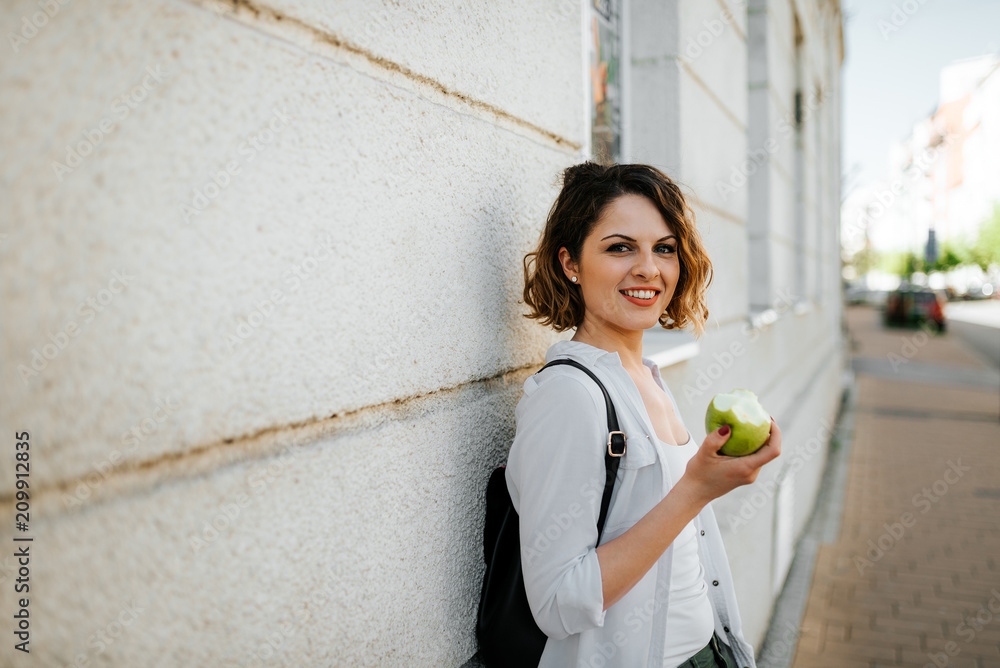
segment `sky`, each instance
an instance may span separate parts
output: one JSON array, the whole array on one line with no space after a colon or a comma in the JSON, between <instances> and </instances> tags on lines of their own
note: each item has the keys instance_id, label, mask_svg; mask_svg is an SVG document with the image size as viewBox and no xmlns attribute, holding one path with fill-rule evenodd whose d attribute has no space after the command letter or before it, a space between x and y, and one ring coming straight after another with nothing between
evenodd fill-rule
<instances>
[{"instance_id":1,"label":"sky","mask_svg":"<svg viewBox=\"0 0 1000 668\"><path fill-rule=\"evenodd\" d=\"M886 175L890 145L908 137L916 122L931 115L938 106L940 69L954 61L1000 51L1000 0L843 0L845 52L842 74L843 96L843 197L855 187L876 181Z\"/></svg>"}]
</instances>

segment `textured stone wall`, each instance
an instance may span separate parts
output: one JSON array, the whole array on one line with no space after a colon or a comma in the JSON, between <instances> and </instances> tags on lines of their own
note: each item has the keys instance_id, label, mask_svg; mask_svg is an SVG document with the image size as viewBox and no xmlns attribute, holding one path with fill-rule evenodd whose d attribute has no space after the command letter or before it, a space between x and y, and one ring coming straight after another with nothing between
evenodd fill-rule
<instances>
[{"instance_id":1,"label":"textured stone wall","mask_svg":"<svg viewBox=\"0 0 1000 668\"><path fill-rule=\"evenodd\" d=\"M4 200L2 313L4 370L0 414L5 433L29 429L32 446L32 660L48 665L146 665L250 665L256 657L274 665L455 665L469 658L481 556L482 489L491 466L503 462L522 379L556 337L520 316L521 257L535 242L562 168L577 161L583 141L582 94L580 13L551 4L427 3L407 9L388 2L276 2L272 3L76 2L67 4L0 66ZM25 2L5 4L1 24L12 29L39 6ZM12 508L12 460L4 455L0 480L6 518ZM10 565L3 558L2 610L13 610ZM0 540L10 546L9 521Z\"/></svg>"}]
</instances>

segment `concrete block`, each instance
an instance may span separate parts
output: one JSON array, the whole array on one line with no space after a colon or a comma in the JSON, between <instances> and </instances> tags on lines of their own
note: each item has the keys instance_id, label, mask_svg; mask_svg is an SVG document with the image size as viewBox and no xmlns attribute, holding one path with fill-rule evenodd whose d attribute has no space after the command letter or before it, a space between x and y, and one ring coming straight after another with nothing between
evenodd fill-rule
<instances>
[{"instance_id":1,"label":"concrete block","mask_svg":"<svg viewBox=\"0 0 1000 668\"><path fill-rule=\"evenodd\" d=\"M482 530L486 481L494 466L504 463L513 433L513 414L527 371L410 402L365 419L336 423L312 442L281 447L271 456L218 470L210 475L174 480L74 512L33 518L32 592L32 657L42 665L67 664L81 655L93 665L149 666L152 660L163 665L459 665L475 652L474 626L483 569ZM13 610L13 587L4 586L0 603ZM10 527L1 536L10 545Z\"/></svg>"},{"instance_id":2,"label":"concrete block","mask_svg":"<svg viewBox=\"0 0 1000 668\"><path fill-rule=\"evenodd\" d=\"M93 83L61 93L56 82L37 77L22 90L9 127L21 128L12 146L28 157L13 181L15 219L3 286L3 320L18 324L3 341L3 354L12 364L2 387L2 421L45 426L48 432L33 480L44 483L87 476L117 451L129 464L174 455L260 432L447 388L540 361L553 335L521 317L522 255L533 247L556 192L554 179L577 155L445 106L215 16L204 31L205 12L190 5L166 3L152 7L126 4L116 13L93 10L95 20L54 23L46 34L61 38L46 58L62 64L67 81ZM106 118L117 123L61 182L51 167ZM150 88L124 118L115 118L118 97L146 81ZM107 42L109 52L78 58L111 32L127 36ZM21 86L23 75L15 68L3 70L5 84ZM74 104L46 104L75 96Z\"/></svg>"},{"instance_id":3,"label":"concrete block","mask_svg":"<svg viewBox=\"0 0 1000 668\"><path fill-rule=\"evenodd\" d=\"M267 6L284 16L317 29L374 58L436 82L449 91L482 102L582 145L584 126L575 106L563 102L584 96L587 78L579 52L583 36L581 28L581 3L564 0L519 0L512 4L477 3L436 0L416 4L386 0L371 2L364 0L341 1L333 4L319 0L272 0Z\"/></svg>"}]
</instances>

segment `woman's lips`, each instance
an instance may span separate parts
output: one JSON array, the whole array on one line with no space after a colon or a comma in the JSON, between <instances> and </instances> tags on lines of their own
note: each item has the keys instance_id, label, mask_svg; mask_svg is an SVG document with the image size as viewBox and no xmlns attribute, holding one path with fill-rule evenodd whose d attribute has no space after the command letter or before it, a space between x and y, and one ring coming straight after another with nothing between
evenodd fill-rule
<instances>
[{"instance_id":1,"label":"woman's lips","mask_svg":"<svg viewBox=\"0 0 1000 668\"><path fill-rule=\"evenodd\" d=\"M626 291L620 289L619 293L627 300L634 304L641 306L650 306L655 304L661 291L655 290L652 291L648 290L643 290L635 291L631 290L628 292L652 292L654 293L652 297L644 299L626 294Z\"/></svg>"}]
</instances>

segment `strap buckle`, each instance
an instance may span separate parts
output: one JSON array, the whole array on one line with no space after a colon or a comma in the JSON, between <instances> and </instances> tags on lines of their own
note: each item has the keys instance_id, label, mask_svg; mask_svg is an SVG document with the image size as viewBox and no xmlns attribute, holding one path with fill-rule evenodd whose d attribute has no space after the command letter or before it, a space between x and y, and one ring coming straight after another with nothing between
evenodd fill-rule
<instances>
[{"instance_id":1,"label":"strap buckle","mask_svg":"<svg viewBox=\"0 0 1000 668\"><path fill-rule=\"evenodd\" d=\"M613 457L621 457L625 455L626 449L626 437L623 431L611 431L608 435L607 446L608 454Z\"/></svg>"}]
</instances>

